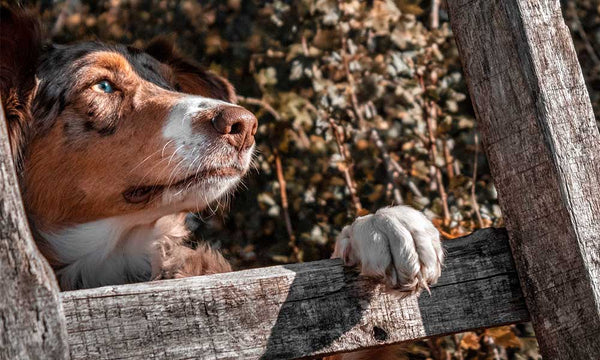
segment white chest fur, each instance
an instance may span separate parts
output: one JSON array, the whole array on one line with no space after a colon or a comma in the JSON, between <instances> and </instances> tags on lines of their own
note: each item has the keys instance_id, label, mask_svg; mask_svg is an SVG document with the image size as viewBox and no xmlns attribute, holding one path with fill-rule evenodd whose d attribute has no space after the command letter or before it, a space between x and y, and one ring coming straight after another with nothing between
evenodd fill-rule
<instances>
[{"instance_id":1,"label":"white chest fur","mask_svg":"<svg viewBox=\"0 0 600 360\"><path fill-rule=\"evenodd\" d=\"M157 242L166 239L181 241L187 234L182 215L178 214L163 217L150 223L141 223L134 218L125 216L103 219L66 228L56 233L42 233L42 237L51 245L59 261L67 265L57 272L62 289L86 288L143 281L151 279L153 254Z\"/></svg>"}]
</instances>

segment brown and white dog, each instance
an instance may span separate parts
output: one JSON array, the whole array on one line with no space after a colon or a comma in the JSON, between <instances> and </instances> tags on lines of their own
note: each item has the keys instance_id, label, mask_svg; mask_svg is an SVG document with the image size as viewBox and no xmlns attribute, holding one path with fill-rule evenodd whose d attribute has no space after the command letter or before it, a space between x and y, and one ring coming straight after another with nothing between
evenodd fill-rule
<instances>
[{"instance_id":1,"label":"brown and white dog","mask_svg":"<svg viewBox=\"0 0 600 360\"><path fill-rule=\"evenodd\" d=\"M62 289L75 289L231 271L230 266L221 254L205 245L193 251L183 241L188 234L184 221L186 212L201 210L233 190L250 167L257 124L254 114L235 104L236 96L231 83L179 55L170 42L156 39L144 50L122 45L93 42L42 47L37 19L22 11L13 11L3 8L0 23L0 79L2 102L7 118L11 146L27 211L38 245L55 270ZM391 286L409 291L417 291L438 280L443 257L438 232L421 213L408 207L383 208L374 214L362 217L343 229L335 247L334 257L342 257L347 264L360 266L363 274L381 278Z\"/></svg>"}]
</instances>

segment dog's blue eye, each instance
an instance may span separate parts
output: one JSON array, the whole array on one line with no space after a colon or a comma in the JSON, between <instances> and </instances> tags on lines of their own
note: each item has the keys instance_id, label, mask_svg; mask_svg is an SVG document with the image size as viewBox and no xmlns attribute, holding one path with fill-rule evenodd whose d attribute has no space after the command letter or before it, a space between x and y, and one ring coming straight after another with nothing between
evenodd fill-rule
<instances>
[{"instance_id":1,"label":"dog's blue eye","mask_svg":"<svg viewBox=\"0 0 600 360\"><path fill-rule=\"evenodd\" d=\"M93 86L92 89L97 92L106 93L112 93L115 91L114 90L110 82L105 80L103 80Z\"/></svg>"}]
</instances>

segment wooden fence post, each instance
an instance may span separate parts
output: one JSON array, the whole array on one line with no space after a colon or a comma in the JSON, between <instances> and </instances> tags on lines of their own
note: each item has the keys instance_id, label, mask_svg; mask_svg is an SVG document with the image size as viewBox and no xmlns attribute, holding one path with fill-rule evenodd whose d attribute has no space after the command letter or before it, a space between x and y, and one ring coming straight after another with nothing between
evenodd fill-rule
<instances>
[{"instance_id":1,"label":"wooden fence post","mask_svg":"<svg viewBox=\"0 0 600 360\"><path fill-rule=\"evenodd\" d=\"M0 359L64 359L68 357L67 335L65 321L59 296L58 286L52 271L37 249L32 239L22 203L9 145L4 112L0 104L0 277Z\"/></svg>"},{"instance_id":2,"label":"wooden fence post","mask_svg":"<svg viewBox=\"0 0 600 360\"><path fill-rule=\"evenodd\" d=\"M598 359L600 349L600 136L570 34L563 20L559 0L447 0L451 23L460 52L469 89L509 232L511 246L522 287L544 359Z\"/></svg>"}]
</instances>

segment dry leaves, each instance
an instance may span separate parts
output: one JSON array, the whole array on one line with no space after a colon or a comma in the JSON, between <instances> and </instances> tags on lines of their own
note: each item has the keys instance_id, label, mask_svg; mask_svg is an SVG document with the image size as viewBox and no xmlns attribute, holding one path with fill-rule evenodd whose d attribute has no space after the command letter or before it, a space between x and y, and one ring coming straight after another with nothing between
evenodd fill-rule
<instances>
[{"instance_id":1,"label":"dry leaves","mask_svg":"<svg viewBox=\"0 0 600 360\"><path fill-rule=\"evenodd\" d=\"M514 347L521 348L522 344L521 340L515 335L510 326L501 326L503 327L491 328L485 330L484 334L491 337L496 345L508 348Z\"/></svg>"},{"instance_id":2,"label":"dry leaves","mask_svg":"<svg viewBox=\"0 0 600 360\"><path fill-rule=\"evenodd\" d=\"M479 350L481 346L480 343L480 336L473 332L467 332L465 333L464 333L460 342L460 348L466 350Z\"/></svg>"}]
</instances>

